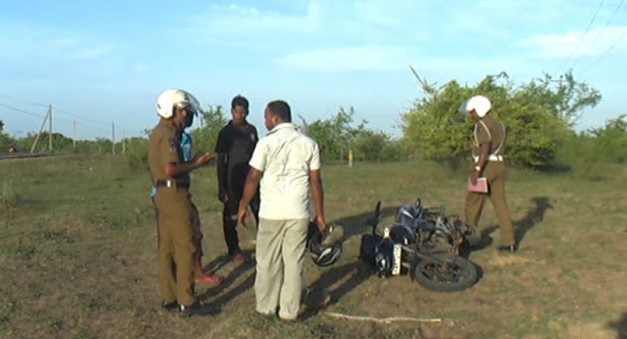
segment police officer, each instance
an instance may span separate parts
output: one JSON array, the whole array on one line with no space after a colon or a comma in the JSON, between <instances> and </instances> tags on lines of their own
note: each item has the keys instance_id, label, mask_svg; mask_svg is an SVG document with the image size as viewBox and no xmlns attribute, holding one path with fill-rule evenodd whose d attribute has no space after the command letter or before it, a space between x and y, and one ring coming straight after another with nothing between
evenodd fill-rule
<instances>
[{"instance_id":1,"label":"police officer","mask_svg":"<svg viewBox=\"0 0 627 339\"><path fill-rule=\"evenodd\" d=\"M505 196L505 175L506 169L504 161L506 130L505 125L490 115L492 106L490 100L485 96L477 95L464 102L460 108L460 111L467 113L475 123L471 147L474 163L470 180L475 186L479 177L485 177L488 184L488 193L468 192L466 197L465 210L466 223L472 227L477 228L486 197L490 199L499 222L501 244L497 250L504 252L513 252L517 250L512 223Z\"/></svg>"},{"instance_id":2,"label":"police officer","mask_svg":"<svg viewBox=\"0 0 627 339\"><path fill-rule=\"evenodd\" d=\"M193 216L193 220L192 224L194 232L194 244L196 248L195 258L194 262L195 280L196 283L211 284L221 283L223 281L223 277L213 274L205 274L203 270L202 261L203 254L202 245L203 234L201 228L199 212L195 204L192 204ZM185 131L185 129L191 127L197 112L190 114L189 111L186 118L186 122L180 135L180 146L183 157L183 161L188 162L192 157L193 140L191 134ZM153 186L150 193L151 199L154 204L154 197L156 196L157 188Z\"/></svg>"},{"instance_id":3,"label":"police officer","mask_svg":"<svg viewBox=\"0 0 627 339\"><path fill-rule=\"evenodd\" d=\"M246 179L250 167L248 163L252 155L258 140L257 129L245 119L249 113L249 102L245 97L238 95L231 100L231 110L232 120L220 130L215 150L217 154L217 169L219 200L224 203L223 214L223 229L225 242L230 256L235 263L244 263L247 259L243 254L239 246L238 234L236 229L237 221L238 204L242 197ZM259 197L257 193L251 201L250 206L255 218L258 220L259 202Z\"/></svg>"},{"instance_id":4,"label":"police officer","mask_svg":"<svg viewBox=\"0 0 627 339\"><path fill-rule=\"evenodd\" d=\"M206 165L215 158L208 154L197 154L188 161L184 161L179 139L189 114L193 114L199 109L197 100L190 94L183 90L173 89L162 92L157 101L156 106L160 121L149 136L148 160L153 184L157 189L154 201L157 213L159 233L159 281L162 306L167 311L179 310L183 316L207 313L207 309L194 297L194 263L195 253L193 221L194 212L189 191L190 181L189 172Z\"/></svg>"}]
</instances>

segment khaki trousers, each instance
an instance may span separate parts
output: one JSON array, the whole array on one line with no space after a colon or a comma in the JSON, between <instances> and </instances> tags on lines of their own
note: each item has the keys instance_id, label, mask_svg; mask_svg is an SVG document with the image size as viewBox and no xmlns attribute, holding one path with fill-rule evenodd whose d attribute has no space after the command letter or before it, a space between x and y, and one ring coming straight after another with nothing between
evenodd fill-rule
<instances>
[{"instance_id":1,"label":"khaki trousers","mask_svg":"<svg viewBox=\"0 0 627 339\"><path fill-rule=\"evenodd\" d=\"M481 175L486 178L489 186L488 193L482 193L468 192L466 198L465 209L466 223L472 226L477 227L486 198L490 199L499 223L501 245L508 246L515 243L513 227L505 196L505 177L506 167L502 161L488 161Z\"/></svg>"},{"instance_id":2,"label":"khaki trousers","mask_svg":"<svg viewBox=\"0 0 627 339\"><path fill-rule=\"evenodd\" d=\"M301 300L303 264L305 255L308 224L308 218L287 220L271 220L260 218L258 227L256 253L256 277L254 287L256 299L256 311L263 314L274 314L278 306L280 318L289 320L297 318Z\"/></svg>"},{"instance_id":3,"label":"khaki trousers","mask_svg":"<svg viewBox=\"0 0 627 339\"><path fill-rule=\"evenodd\" d=\"M157 211L159 243L158 247L160 294L163 302L171 302L175 301L182 305L192 305L196 300L194 293L193 279L194 271L194 261L196 250L194 239L196 233L193 228L194 207L191 202L191 197L187 190L182 190L172 187L159 188L155 197L155 206Z\"/></svg>"}]
</instances>

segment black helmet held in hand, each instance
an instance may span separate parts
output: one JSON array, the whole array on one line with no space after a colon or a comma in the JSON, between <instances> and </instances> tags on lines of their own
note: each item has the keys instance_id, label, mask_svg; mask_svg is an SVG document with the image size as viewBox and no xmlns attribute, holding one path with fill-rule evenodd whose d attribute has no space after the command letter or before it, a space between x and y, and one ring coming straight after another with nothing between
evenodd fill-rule
<instances>
[{"instance_id":1,"label":"black helmet held in hand","mask_svg":"<svg viewBox=\"0 0 627 339\"><path fill-rule=\"evenodd\" d=\"M308 243L307 245L308 251L312 259L315 264L322 267L329 266L335 263L340 259L342 252L341 238L343 237L343 228L340 226L331 225L322 233L314 222L310 222L308 232Z\"/></svg>"}]
</instances>

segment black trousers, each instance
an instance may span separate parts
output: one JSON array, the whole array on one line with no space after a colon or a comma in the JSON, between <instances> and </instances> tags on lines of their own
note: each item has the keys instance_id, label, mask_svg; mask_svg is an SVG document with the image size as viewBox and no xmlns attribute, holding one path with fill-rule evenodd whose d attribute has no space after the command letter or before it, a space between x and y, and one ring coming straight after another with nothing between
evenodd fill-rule
<instances>
[{"instance_id":1,"label":"black trousers","mask_svg":"<svg viewBox=\"0 0 627 339\"><path fill-rule=\"evenodd\" d=\"M225 242L228 250L228 254L231 256L241 252L239 245L239 241L237 229L237 215L240 199L241 201L242 194L238 194L229 194L229 202L224 203L223 212L223 229ZM250 206L257 223L259 220L259 196L258 194L251 200ZM240 193L238 192L231 192L234 193Z\"/></svg>"}]
</instances>

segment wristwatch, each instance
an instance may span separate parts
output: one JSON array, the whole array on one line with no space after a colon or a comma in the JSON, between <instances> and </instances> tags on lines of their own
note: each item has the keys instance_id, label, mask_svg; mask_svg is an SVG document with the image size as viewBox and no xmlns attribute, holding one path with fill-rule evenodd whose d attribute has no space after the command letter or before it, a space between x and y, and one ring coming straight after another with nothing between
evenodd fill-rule
<instances>
[{"instance_id":1,"label":"wristwatch","mask_svg":"<svg viewBox=\"0 0 627 339\"><path fill-rule=\"evenodd\" d=\"M479 166L475 166L474 169L475 170L479 172L481 171L481 167Z\"/></svg>"}]
</instances>

